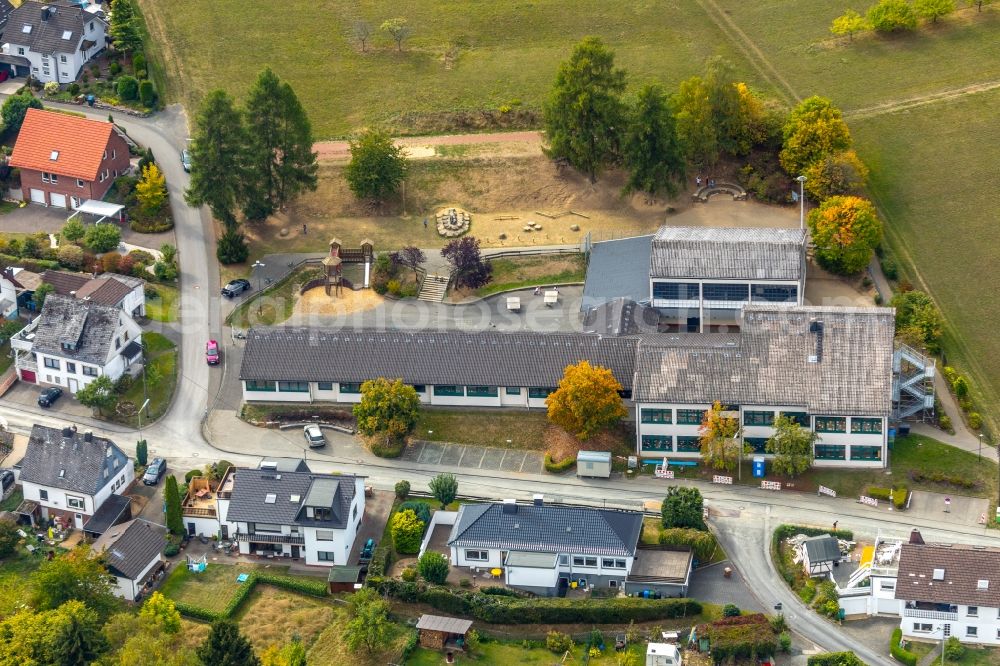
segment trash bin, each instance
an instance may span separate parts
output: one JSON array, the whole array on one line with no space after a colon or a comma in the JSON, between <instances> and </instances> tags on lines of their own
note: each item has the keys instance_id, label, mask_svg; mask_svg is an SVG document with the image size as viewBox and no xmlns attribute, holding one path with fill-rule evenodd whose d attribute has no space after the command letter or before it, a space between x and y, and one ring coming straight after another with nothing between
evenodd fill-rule
<instances>
[{"instance_id":1,"label":"trash bin","mask_svg":"<svg viewBox=\"0 0 1000 666\"><path fill-rule=\"evenodd\" d=\"M95 100L95 96L92 94L88 94L86 97L87 104L92 107L94 106Z\"/></svg>"},{"instance_id":2,"label":"trash bin","mask_svg":"<svg viewBox=\"0 0 1000 666\"><path fill-rule=\"evenodd\" d=\"M757 456L753 458L752 465L752 473L754 478L765 478L766 468L765 459L761 456Z\"/></svg>"}]
</instances>

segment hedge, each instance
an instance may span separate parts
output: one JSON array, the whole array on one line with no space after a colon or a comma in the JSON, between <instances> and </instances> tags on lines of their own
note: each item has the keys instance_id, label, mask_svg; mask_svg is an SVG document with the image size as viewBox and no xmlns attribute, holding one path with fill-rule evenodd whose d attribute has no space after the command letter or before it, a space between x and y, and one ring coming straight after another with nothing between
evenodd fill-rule
<instances>
[{"instance_id":1,"label":"hedge","mask_svg":"<svg viewBox=\"0 0 1000 666\"><path fill-rule=\"evenodd\" d=\"M519 598L483 594L478 592L455 590L444 587L368 576L367 584L382 593L408 603L424 603L444 612L473 618L483 622L495 624L584 624L642 622L698 615L703 610L700 602L688 599L662 599L656 600L633 597L582 600L558 598Z\"/></svg>"},{"instance_id":2,"label":"hedge","mask_svg":"<svg viewBox=\"0 0 1000 666\"><path fill-rule=\"evenodd\" d=\"M729 622L721 620L699 628L699 635L707 635L710 641L711 655L714 662L719 663L725 660L755 659L770 656L777 652L777 639L768 619L760 613L734 618L728 618Z\"/></svg>"},{"instance_id":3,"label":"hedge","mask_svg":"<svg viewBox=\"0 0 1000 666\"><path fill-rule=\"evenodd\" d=\"M217 612L184 602L172 600L179 613L193 619L211 622L221 619L227 619L233 616L258 584L265 584L295 592L324 598L328 592L326 581L321 579L309 580L276 574L257 572L250 572L246 581L239 588L223 610Z\"/></svg>"},{"instance_id":4,"label":"hedge","mask_svg":"<svg viewBox=\"0 0 1000 666\"><path fill-rule=\"evenodd\" d=\"M61 266L58 261L41 259L23 258L5 254L0 254L0 263L6 266L22 267L33 272L42 272L47 269L58 270Z\"/></svg>"},{"instance_id":5,"label":"hedge","mask_svg":"<svg viewBox=\"0 0 1000 666\"><path fill-rule=\"evenodd\" d=\"M905 507L909 493L907 488L903 485L898 486L893 488L876 487L872 486L867 488L867 495L873 498L884 501L892 501L897 510Z\"/></svg>"},{"instance_id":6,"label":"hedge","mask_svg":"<svg viewBox=\"0 0 1000 666\"><path fill-rule=\"evenodd\" d=\"M710 561L717 549L717 542L715 537L711 532L687 528L667 528L660 531L658 539L660 545L689 546L693 551L697 559L701 562Z\"/></svg>"},{"instance_id":7,"label":"hedge","mask_svg":"<svg viewBox=\"0 0 1000 666\"><path fill-rule=\"evenodd\" d=\"M902 630L898 626L892 633L890 645L890 652L892 657L906 666L916 666L918 660L917 655L907 650L900 646L902 638Z\"/></svg>"},{"instance_id":8,"label":"hedge","mask_svg":"<svg viewBox=\"0 0 1000 666\"><path fill-rule=\"evenodd\" d=\"M368 566L368 576L380 577L385 575L392 562L392 543L391 538L383 538L373 551L372 558ZM389 532L386 532L387 537Z\"/></svg>"},{"instance_id":9,"label":"hedge","mask_svg":"<svg viewBox=\"0 0 1000 666\"><path fill-rule=\"evenodd\" d=\"M575 466L576 462L576 458L572 456L568 456L559 462L555 462L552 458L550 453L546 453L544 460L544 469L551 473L561 473Z\"/></svg>"},{"instance_id":10,"label":"hedge","mask_svg":"<svg viewBox=\"0 0 1000 666\"><path fill-rule=\"evenodd\" d=\"M868 666L852 652L828 652L809 656L807 660L807 666Z\"/></svg>"}]
</instances>

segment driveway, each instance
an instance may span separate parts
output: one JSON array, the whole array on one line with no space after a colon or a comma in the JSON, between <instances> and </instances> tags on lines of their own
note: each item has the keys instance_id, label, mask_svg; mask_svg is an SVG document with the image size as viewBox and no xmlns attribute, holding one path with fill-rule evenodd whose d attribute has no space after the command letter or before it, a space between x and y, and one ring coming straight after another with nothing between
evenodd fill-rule
<instances>
[{"instance_id":1,"label":"driveway","mask_svg":"<svg viewBox=\"0 0 1000 666\"><path fill-rule=\"evenodd\" d=\"M734 604L742 610L758 612L766 610L761 602L752 592L740 573L727 560L694 570L691 575L688 596L701 601L721 605ZM733 568L731 575L728 579L722 574L725 567Z\"/></svg>"},{"instance_id":2,"label":"driveway","mask_svg":"<svg viewBox=\"0 0 1000 666\"><path fill-rule=\"evenodd\" d=\"M43 387L18 380L3 396L4 400L10 402L27 412L43 413L55 417L63 418L69 421L77 421L83 418L92 418L93 414L92 409L79 403L73 395L63 388L64 393L53 406L46 408L40 407L37 403L38 397Z\"/></svg>"}]
</instances>

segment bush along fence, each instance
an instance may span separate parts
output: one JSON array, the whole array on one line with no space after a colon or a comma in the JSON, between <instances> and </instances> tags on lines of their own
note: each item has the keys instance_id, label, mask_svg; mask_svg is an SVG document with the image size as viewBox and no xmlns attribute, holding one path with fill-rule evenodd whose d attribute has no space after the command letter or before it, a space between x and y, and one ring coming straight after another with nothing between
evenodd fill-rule
<instances>
[{"instance_id":1,"label":"bush along fence","mask_svg":"<svg viewBox=\"0 0 1000 666\"><path fill-rule=\"evenodd\" d=\"M572 624L576 623L595 624L639 622L688 617L701 614L702 605L694 600L681 598L673 599L612 598L602 599L528 598L457 590L415 582L407 582L370 576L365 583L383 594L408 603L423 603L443 612L468 617L491 624Z\"/></svg>"},{"instance_id":2,"label":"bush along fence","mask_svg":"<svg viewBox=\"0 0 1000 666\"><path fill-rule=\"evenodd\" d=\"M221 619L228 619L233 616L258 584L265 584L295 592L318 597L325 597L328 593L327 583L324 579L307 580L274 574L253 572L248 575L247 580L238 588L237 592L222 611L214 611L189 603L173 600L176 608L181 614L192 619L210 622Z\"/></svg>"},{"instance_id":3,"label":"bush along fence","mask_svg":"<svg viewBox=\"0 0 1000 666\"><path fill-rule=\"evenodd\" d=\"M898 626L892 633L890 641L890 653L893 658L906 666L916 666L918 662L918 658L916 654L905 649L902 645L902 629Z\"/></svg>"},{"instance_id":4,"label":"bush along fence","mask_svg":"<svg viewBox=\"0 0 1000 666\"><path fill-rule=\"evenodd\" d=\"M853 532L849 530L837 530L782 524L777 527L772 535L771 550L772 560L779 573L789 586L795 589L800 577L805 575L800 568L795 568L781 556L780 545L787 539L797 534L803 534L807 536L816 536L828 534L837 538L850 541L854 540Z\"/></svg>"}]
</instances>

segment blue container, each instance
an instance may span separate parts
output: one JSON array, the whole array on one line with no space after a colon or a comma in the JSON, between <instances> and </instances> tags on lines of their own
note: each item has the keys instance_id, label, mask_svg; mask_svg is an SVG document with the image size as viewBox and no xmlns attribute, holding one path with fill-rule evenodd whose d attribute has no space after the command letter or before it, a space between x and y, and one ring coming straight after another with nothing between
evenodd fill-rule
<instances>
[{"instance_id":1,"label":"blue container","mask_svg":"<svg viewBox=\"0 0 1000 666\"><path fill-rule=\"evenodd\" d=\"M91 94L88 94L86 98L87 103L89 106L93 106L95 102L95 96Z\"/></svg>"},{"instance_id":2,"label":"blue container","mask_svg":"<svg viewBox=\"0 0 1000 666\"><path fill-rule=\"evenodd\" d=\"M762 456L753 457L752 466L752 473L754 478L764 478L766 471L766 465L765 460Z\"/></svg>"}]
</instances>

